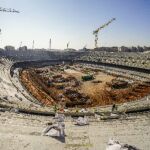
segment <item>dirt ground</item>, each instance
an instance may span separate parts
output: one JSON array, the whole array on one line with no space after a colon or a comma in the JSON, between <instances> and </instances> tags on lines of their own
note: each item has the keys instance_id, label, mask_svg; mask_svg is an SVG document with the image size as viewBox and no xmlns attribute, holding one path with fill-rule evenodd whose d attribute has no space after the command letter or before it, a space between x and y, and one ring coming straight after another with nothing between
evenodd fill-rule
<instances>
[{"instance_id":1,"label":"dirt ground","mask_svg":"<svg viewBox=\"0 0 150 150\"><path fill-rule=\"evenodd\" d=\"M96 78L94 80L90 81L82 82L81 77L85 74L79 71L69 69L64 71L73 76L82 83L80 90L80 92L85 94L89 96L91 99L95 99L94 100L93 106L98 104L98 105L102 104L100 100L103 100L103 98L105 94L106 87L109 88L106 85L107 82L111 82L113 78L114 80L115 78L116 77L109 75L108 75L102 72L98 72L97 75L93 76ZM93 81L100 81L100 83L93 83Z\"/></svg>"},{"instance_id":2,"label":"dirt ground","mask_svg":"<svg viewBox=\"0 0 150 150\"><path fill-rule=\"evenodd\" d=\"M75 87L72 87L71 83L69 83L73 81L58 83L56 84L65 86L65 88L69 87L73 90L75 90L82 95L84 95L88 96L91 102L90 104L84 105L84 107L102 106L107 105L111 105L115 103L119 103L128 102L139 99L150 94L150 85L148 84L138 83L134 83L130 86L126 88L118 89L113 89L109 86L112 82L112 80L117 78L116 76L110 75L107 74L100 71L95 71L91 69L78 66L75 66L62 70L64 66L55 66L50 68L51 71L49 73L49 67L41 68L38 69L40 73L40 75L35 73L32 69L30 70L24 70L21 75L20 77L21 77L22 82L30 93L44 105L52 105L61 101L57 98L60 94L63 95L65 90L61 89L57 89L53 87L47 87L46 82L53 76L50 74L57 75L61 76L66 78L70 76L76 78L76 80L81 84ZM88 74L93 74L94 76L94 80L88 81L82 81L82 76L86 75ZM66 102L70 100L67 96L64 99ZM45 79L45 74L49 76ZM95 81L99 81L100 82L95 82Z\"/></svg>"}]
</instances>

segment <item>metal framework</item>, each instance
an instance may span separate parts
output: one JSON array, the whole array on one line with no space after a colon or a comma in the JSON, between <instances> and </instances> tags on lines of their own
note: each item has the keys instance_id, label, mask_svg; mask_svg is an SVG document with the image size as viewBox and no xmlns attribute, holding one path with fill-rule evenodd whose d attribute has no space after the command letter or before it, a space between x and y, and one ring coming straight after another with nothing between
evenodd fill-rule
<instances>
[{"instance_id":1,"label":"metal framework","mask_svg":"<svg viewBox=\"0 0 150 150\"><path fill-rule=\"evenodd\" d=\"M4 8L0 7L0 12L4 12L13 13L20 13L20 12L14 9L10 8ZM0 35L2 31L0 28Z\"/></svg>"},{"instance_id":2,"label":"metal framework","mask_svg":"<svg viewBox=\"0 0 150 150\"><path fill-rule=\"evenodd\" d=\"M50 37L49 44L49 50L51 50L51 39Z\"/></svg>"},{"instance_id":3,"label":"metal framework","mask_svg":"<svg viewBox=\"0 0 150 150\"><path fill-rule=\"evenodd\" d=\"M87 44L82 48L85 49L86 49L87 45Z\"/></svg>"},{"instance_id":4,"label":"metal framework","mask_svg":"<svg viewBox=\"0 0 150 150\"><path fill-rule=\"evenodd\" d=\"M69 43L68 41L67 46L67 50L69 47L70 41Z\"/></svg>"},{"instance_id":5,"label":"metal framework","mask_svg":"<svg viewBox=\"0 0 150 150\"><path fill-rule=\"evenodd\" d=\"M21 13L19 11L11 8L4 8L0 7L0 11L3 12L18 13Z\"/></svg>"},{"instance_id":6,"label":"metal framework","mask_svg":"<svg viewBox=\"0 0 150 150\"><path fill-rule=\"evenodd\" d=\"M22 42L21 40L19 47L19 49L22 45Z\"/></svg>"},{"instance_id":7,"label":"metal framework","mask_svg":"<svg viewBox=\"0 0 150 150\"><path fill-rule=\"evenodd\" d=\"M98 47L97 43L98 45L98 35L99 31L106 27L107 26L111 23L116 20L116 18L112 18L111 20L101 26L97 29L93 31L93 35L95 35L95 47L96 49Z\"/></svg>"},{"instance_id":8,"label":"metal framework","mask_svg":"<svg viewBox=\"0 0 150 150\"><path fill-rule=\"evenodd\" d=\"M35 41L33 39L32 45L32 49L34 49L34 47Z\"/></svg>"}]
</instances>

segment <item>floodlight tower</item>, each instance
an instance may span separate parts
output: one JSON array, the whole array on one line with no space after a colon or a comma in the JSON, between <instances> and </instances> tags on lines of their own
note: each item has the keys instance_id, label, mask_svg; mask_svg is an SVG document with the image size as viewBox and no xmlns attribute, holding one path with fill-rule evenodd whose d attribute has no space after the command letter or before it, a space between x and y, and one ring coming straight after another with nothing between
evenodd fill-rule
<instances>
[{"instance_id":1,"label":"floodlight tower","mask_svg":"<svg viewBox=\"0 0 150 150\"><path fill-rule=\"evenodd\" d=\"M69 47L70 41L69 43L68 41L67 46L67 50Z\"/></svg>"},{"instance_id":2,"label":"floodlight tower","mask_svg":"<svg viewBox=\"0 0 150 150\"><path fill-rule=\"evenodd\" d=\"M86 49L87 45L86 45L82 48L85 49Z\"/></svg>"},{"instance_id":3,"label":"floodlight tower","mask_svg":"<svg viewBox=\"0 0 150 150\"><path fill-rule=\"evenodd\" d=\"M32 49L34 49L34 41L33 39L32 45Z\"/></svg>"},{"instance_id":4,"label":"floodlight tower","mask_svg":"<svg viewBox=\"0 0 150 150\"><path fill-rule=\"evenodd\" d=\"M111 20L101 26L95 30L93 31L93 35L95 35L95 48L99 47L98 46L97 44L98 40L98 35L99 31L106 27L107 26L111 23L116 20L116 18L112 18Z\"/></svg>"},{"instance_id":5,"label":"floodlight tower","mask_svg":"<svg viewBox=\"0 0 150 150\"><path fill-rule=\"evenodd\" d=\"M49 44L49 50L51 50L51 39L50 37Z\"/></svg>"},{"instance_id":6,"label":"floodlight tower","mask_svg":"<svg viewBox=\"0 0 150 150\"><path fill-rule=\"evenodd\" d=\"M19 49L22 45L22 42L21 40L19 47Z\"/></svg>"}]
</instances>

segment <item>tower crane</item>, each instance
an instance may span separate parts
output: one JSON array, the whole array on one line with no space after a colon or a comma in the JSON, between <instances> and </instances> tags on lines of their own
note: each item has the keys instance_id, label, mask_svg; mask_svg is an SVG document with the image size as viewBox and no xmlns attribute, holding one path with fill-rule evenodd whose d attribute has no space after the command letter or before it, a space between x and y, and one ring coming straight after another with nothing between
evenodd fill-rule
<instances>
[{"instance_id":1,"label":"tower crane","mask_svg":"<svg viewBox=\"0 0 150 150\"><path fill-rule=\"evenodd\" d=\"M0 7L0 12L4 12L13 13L21 13L19 11L11 8L4 8ZM1 35L2 31L0 28L0 33Z\"/></svg>"},{"instance_id":2,"label":"tower crane","mask_svg":"<svg viewBox=\"0 0 150 150\"><path fill-rule=\"evenodd\" d=\"M98 40L98 35L99 31L106 27L107 26L111 23L116 20L116 18L112 18L111 20L101 26L95 30L93 31L93 35L95 35L95 48L99 47L98 46L97 44Z\"/></svg>"},{"instance_id":3,"label":"tower crane","mask_svg":"<svg viewBox=\"0 0 150 150\"><path fill-rule=\"evenodd\" d=\"M11 8L4 8L0 7L0 11L3 12L18 13L21 13L19 11Z\"/></svg>"}]
</instances>

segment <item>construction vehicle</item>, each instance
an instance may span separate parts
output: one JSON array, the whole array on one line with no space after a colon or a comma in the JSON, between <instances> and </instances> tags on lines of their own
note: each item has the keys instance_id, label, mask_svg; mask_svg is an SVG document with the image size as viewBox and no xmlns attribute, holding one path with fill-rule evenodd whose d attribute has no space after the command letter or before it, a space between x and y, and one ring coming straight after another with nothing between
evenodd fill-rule
<instances>
[{"instance_id":1,"label":"construction vehicle","mask_svg":"<svg viewBox=\"0 0 150 150\"><path fill-rule=\"evenodd\" d=\"M84 75L86 76L82 76L82 81L89 81L94 79L94 76L92 75Z\"/></svg>"}]
</instances>

